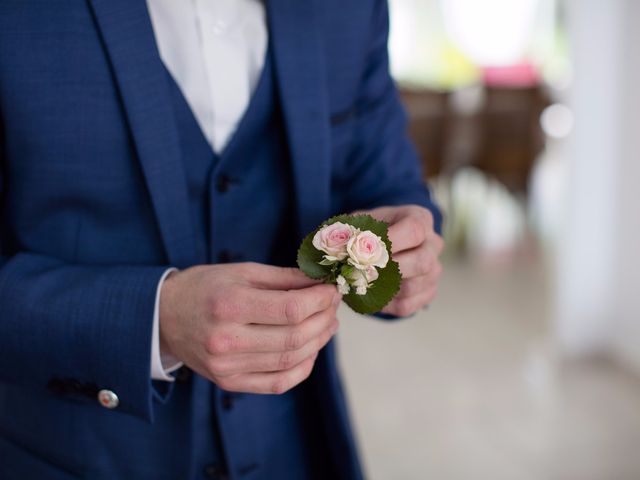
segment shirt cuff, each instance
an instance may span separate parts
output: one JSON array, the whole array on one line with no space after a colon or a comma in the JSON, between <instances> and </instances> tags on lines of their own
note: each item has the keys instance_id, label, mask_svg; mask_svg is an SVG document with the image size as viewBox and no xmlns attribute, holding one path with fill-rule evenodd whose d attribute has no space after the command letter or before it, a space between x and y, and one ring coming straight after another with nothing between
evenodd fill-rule
<instances>
[{"instance_id":1,"label":"shirt cuff","mask_svg":"<svg viewBox=\"0 0 640 480\"><path fill-rule=\"evenodd\" d=\"M163 283L169 274L178 270L173 267L164 272L163 276L159 280L156 292L153 323L151 353L151 379L156 380L168 381L170 382L174 381L174 377L169 374L180 368L184 364L168 354L163 354L160 350L159 327L159 318L160 294Z\"/></svg>"}]
</instances>

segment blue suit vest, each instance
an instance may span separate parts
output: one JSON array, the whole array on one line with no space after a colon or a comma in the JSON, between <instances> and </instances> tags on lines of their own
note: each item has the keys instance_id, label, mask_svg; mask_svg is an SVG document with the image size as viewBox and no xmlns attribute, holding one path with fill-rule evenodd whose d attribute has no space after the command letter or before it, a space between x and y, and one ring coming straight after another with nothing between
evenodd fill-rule
<instances>
[{"instance_id":1,"label":"blue suit vest","mask_svg":"<svg viewBox=\"0 0 640 480\"><path fill-rule=\"evenodd\" d=\"M293 203L290 161L282 115L274 82L270 50L268 49L263 70L250 103L225 148L219 154L212 151L176 83L170 78L170 87L187 183L199 258L202 263L220 263L250 261L291 266L295 260L295 235L285 235L293 229ZM238 214L252 210L252 216Z\"/></svg>"},{"instance_id":2,"label":"blue suit vest","mask_svg":"<svg viewBox=\"0 0 640 480\"><path fill-rule=\"evenodd\" d=\"M204 263L221 263L249 261L287 266L295 265L295 235L287 234L295 229L294 223L290 160L286 139L286 133L273 74L270 48L266 54L263 71L247 109L223 151L219 153L212 151L179 87L168 72L170 91L186 178L199 259ZM313 420L315 398L308 384L301 385L292 391L278 397L272 397L224 392L203 378L184 371L184 366L178 377L193 378L194 388L200 391L194 396L193 413L203 423L211 426L210 431L194 443L194 462L223 478L226 471L224 436L220 432L218 415L226 417L235 415L249 423L254 402L266 403L260 414L279 420L270 431L274 439L269 442L273 451L287 452L283 464L270 456L267 462L260 462L250 448L265 440L246 438L244 444L247 448L248 460L238 468L245 474L259 470L262 478L267 478L267 471L286 471L289 479L336 478L325 444L327 440L320 424ZM216 395L221 398L222 410L216 414L215 407ZM210 406L202 402L202 398L211 398ZM251 216L239 215L245 211L254 211ZM243 429L251 437L250 424Z\"/></svg>"}]
</instances>

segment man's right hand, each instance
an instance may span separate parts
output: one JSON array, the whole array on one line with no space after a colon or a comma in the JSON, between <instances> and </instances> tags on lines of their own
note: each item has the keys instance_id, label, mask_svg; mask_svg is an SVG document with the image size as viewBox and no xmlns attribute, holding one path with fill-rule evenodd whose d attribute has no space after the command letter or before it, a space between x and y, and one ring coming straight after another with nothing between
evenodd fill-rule
<instances>
[{"instance_id":1,"label":"man's right hand","mask_svg":"<svg viewBox=\"0 0 640 480\"><path fill-rule=\"evenodd\" d=\"M308 278L297 269L276 267L253 263L237 263L220 265L198 266L170 274L162 285L160 307L160 349L183 362L198 373L216 383L222 389L236 392L281 394L297 385L310 375L319 350L327 344L338 328L336 313L341 297L333 285L320 284Z\"/></svg>"}]
</instances>

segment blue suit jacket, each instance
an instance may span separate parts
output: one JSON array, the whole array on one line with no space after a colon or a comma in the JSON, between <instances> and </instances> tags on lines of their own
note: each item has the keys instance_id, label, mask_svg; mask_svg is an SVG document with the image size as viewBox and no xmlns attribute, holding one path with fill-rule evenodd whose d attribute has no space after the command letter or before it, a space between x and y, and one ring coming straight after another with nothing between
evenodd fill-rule
<instances>
[{"instance_id":1,"label":"blue suit jacket","mask_svg":"<svg viewBox=\"0 0 640 480\"><path fill-rule=\"evenodd\" d=\"M188 470L198 429L211 427L194 422L186 428L180 421L180 409L194 404L197 388L186 398L171 397L171 388L149 380L150 339L156 286L167 266L186 267L197 263L181 155L164 72L143 0L1 0L0 11L0 474L26 478L175 478ZM413 149L405 137L405 118L388 71L386 2L379 0L268 0L268 18L278 86L287 130L296 203L295 227L299 239L331 214L384 205L421 204L433 210L439 230L440 216L423 182ZM346 479L360 475L331 344L319 357L313 378L319 385L336 460ZM219 428L231 446L228 459L234 479L242 468L248 438L261 432L221 420ZM121 402L118 410L107 411L95 401L95 392L105 387L118 393ZM256 408L276 399L256 400ZM240 217L253 215L249 209L237 212ZM151 430L156 440L144 443Z\"/></svg>"}]
</instances>

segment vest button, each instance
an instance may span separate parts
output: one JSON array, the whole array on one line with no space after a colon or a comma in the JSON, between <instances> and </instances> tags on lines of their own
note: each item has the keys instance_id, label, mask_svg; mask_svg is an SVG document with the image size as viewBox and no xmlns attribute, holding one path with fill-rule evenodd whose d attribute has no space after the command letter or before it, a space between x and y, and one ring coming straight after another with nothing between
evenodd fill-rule
<instances>
[{"instance_id":1,"label":"vest button","mask_svg":"<svg viewBox=\"0 0 640 480\"><path fill-rule=\"evenodd\" d=\"M232 409L234 405L234 399L232 395L228 393L223 393L221 399L221 401L223 409L228 411Z\"/></svg>"},{"instance_id":2,"label":"vest button","mask_svg":"<svg viewBox=\"0 0 640 480\"><path fill-rule=\"evenodd\" d=\"M223 468L216 464L209 464L204 467L203 471L205 478L215 480L227 480L228 478L227 472Z\"/></svg>"},{"instance_id":3,"label":"vest button","mask_svg":"<svg viewBox=\"0 0 640 480\"><path fill-rule=\"evenodd\" d=\"M218 263L230 263L232 260L232 256L229 251L225 250L224 250L219 253L218 258Z\"/></svg>"},{"instance_id":4,"label":"vest button","mask_svg":"<svg viewBox=\"0 0 640 480\"><path fill-rule=\"evenodd\" d=\"M225 193L229 190L231 182L230 178L223 174L217 178L216 187L217 191L220 193Z\"/></svg>"}]
</instances>

